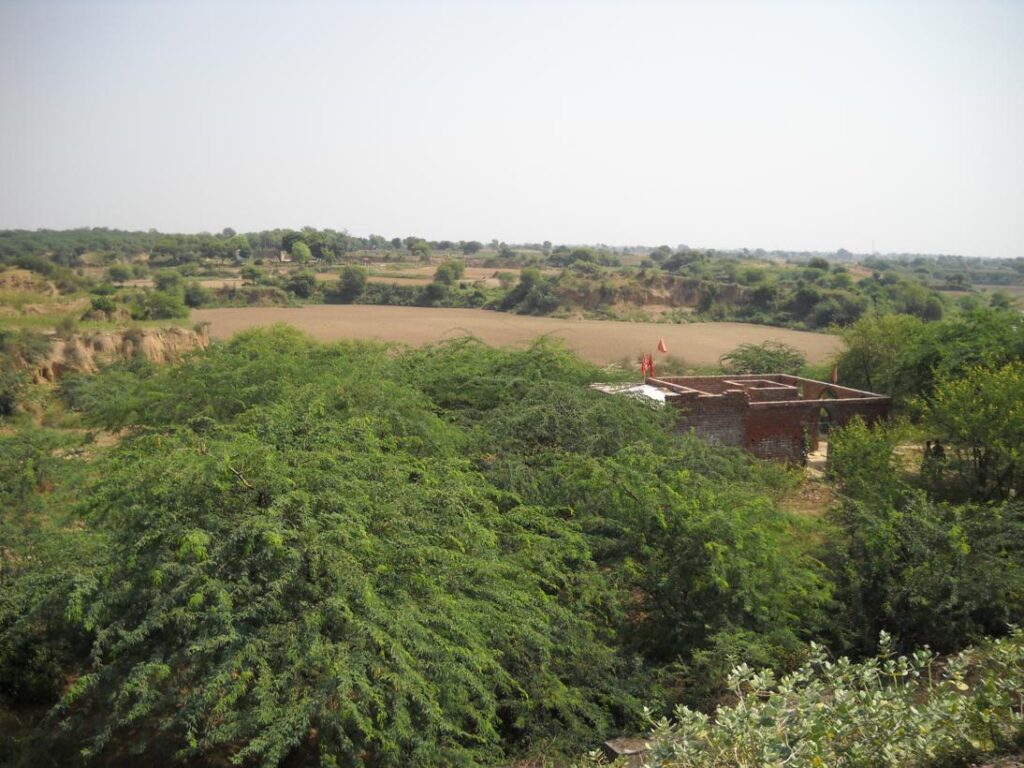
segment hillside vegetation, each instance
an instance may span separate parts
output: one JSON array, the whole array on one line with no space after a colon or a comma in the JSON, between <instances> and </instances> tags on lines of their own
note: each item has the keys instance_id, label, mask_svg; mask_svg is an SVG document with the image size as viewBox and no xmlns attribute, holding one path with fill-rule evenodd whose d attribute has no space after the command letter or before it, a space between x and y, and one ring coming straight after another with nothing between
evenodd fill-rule
<instances>
[{"instance_id":1,"label":"hillside vegetation","mask_svg":"<svg viewBox=\"0 0 1024 768\"><path fill-rule=\"evenodd\" d=\"M843 250L825 254L656 248L597 248L562 245L429 241L419 238L354 237L344 232L308 228L239 234L228 228L219 234L176 235L99 229L0 233L0 263L20 271L0 273L0 309L12 310L21 325L42 323L36 315L47 302L18 300L1 287L16 276L20 286L26 274L46 279L35 291L57 292L68 300L50 308L72 322L156 321L187 317L190 308L216 306L253 307L329 303L489 309L531 315L668 322L733 320L808 330L848 326L868 314L907 314L929 322L963 309L1014 307L1024 289L1024 260L907 256L854 256Z\"/></svg>"}]
</instances>

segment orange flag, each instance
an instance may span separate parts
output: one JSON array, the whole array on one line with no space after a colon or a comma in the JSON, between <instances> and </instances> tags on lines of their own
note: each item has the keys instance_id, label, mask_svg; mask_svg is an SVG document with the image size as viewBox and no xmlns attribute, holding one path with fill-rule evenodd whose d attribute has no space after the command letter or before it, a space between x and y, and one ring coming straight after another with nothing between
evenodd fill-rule
<instances>
[{"instance_id":1,"label":"orange flag","mask_svg":"<svg viewBox=\"0 0 1024 768\"><path fill-rule=\"evenodd\" d=\"M645 377L654 377L655 374L654 369L653 355L643 352L641 360L641 374Z\"/></svg>"},{"instance_id":2,"label":"orange flag","mask_svg":"<svg viewBox=\"0 0 1024 768\"><path fill-rule=\"evenodd\" d=\"M667 347L665 343L663 338L660 338L658 344L657 348L660 353L668 353Z\"/></svg>"}]
</instances>

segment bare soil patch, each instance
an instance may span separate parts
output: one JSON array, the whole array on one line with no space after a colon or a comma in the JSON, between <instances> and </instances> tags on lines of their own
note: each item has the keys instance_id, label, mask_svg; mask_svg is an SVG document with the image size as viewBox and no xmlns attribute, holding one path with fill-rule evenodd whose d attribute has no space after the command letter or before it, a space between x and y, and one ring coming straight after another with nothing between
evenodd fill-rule
<instances>
[{"instance_id":1,"label":"bare soil patch","mask_svg":"<svg viewBox=\"0 0 1024 768\"><path fill-rule=\"evenodd\" d=\"M1005 292L1012 297L1024 297L1024 285L1019 285L1013 284L1009 285L991 284L975 284L975 287L983 293Z\"/></svg>"},{"instance_id":2,"label":"bare soil patch","mask_svg":"<svg viewBox=\"0 0 1024 768\"><path fill-rule=\"evenodd\" d=\"M51 296L56 296L58 292L54 285L36 273L20 268L13 268L0 271L0 290L16 292L20 291Z\"/></svg>"},{"instance_id":3,"label":"bare soil patch","mask_svg":"<svg viewBox=\"0 0 1024 768\"><path fill-rule=\"evenodd\" d=\"M740 323L699 323L679 325L653 323L563 319L521 316L485 310L348 305L311 305L292 308L259 307L202 309L192 311L192 321L210 323L210 333L214 338L225 339L244 329L278 323L290 324L323 341L347 339L374 339L417 346L451 338L472 335L493 346L522 345L539 336L550 336L563 339L568 347L592 362L603 364L639 357L641 352L655 350L659 340L663 338L671 355L693 364L706 365L716 364L720 356L741 344L778 340L800 349L813 364L825 361L839 348L840 338L830 335Z\"/></svg>"},{"instance_id":4,"label":"bare soil patch","mask_svg":"<svg viewBox=\"0 0 1024 768\"><path fill-rule=\"evenodd\" d=\"M368 282L377 283L399 285L412 285L421 287L429 284L430 278L427 277L399 275L392 276L386 275L375 275L368 277Z\"/></svg>"},{"instance_id":5,"label":"bare soil patch","mask_svg":"<svg viewBox=\"0 0 1024 768\"><path fill-rule=\"evenodd\" d=\"M834 488L820 473L813 470L808 470L805 482L797 489L781 500L781 507L799 516L814 518L820 518L834 502L836 497Z\"/></svg>"}]
</instances>

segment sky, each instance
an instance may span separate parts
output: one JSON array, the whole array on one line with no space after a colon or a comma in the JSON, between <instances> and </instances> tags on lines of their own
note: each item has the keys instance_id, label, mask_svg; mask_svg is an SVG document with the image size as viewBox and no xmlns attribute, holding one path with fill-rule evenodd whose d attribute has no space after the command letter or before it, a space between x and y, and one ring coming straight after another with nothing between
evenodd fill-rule
<instances>
[{"instance_id":1,"label":"sky","mask_svg":"<svg viewBox=\"0 0 1024 768\"><path fill-rule=\"evenodd\" d=\"M368 235L519 242L691 245L695 247L1024 256L1024 0L805 2L414 1L402 2L65 2L0 0L0 228L109 227L187 232L314 226Z\"/></svg>"}]
</instances>

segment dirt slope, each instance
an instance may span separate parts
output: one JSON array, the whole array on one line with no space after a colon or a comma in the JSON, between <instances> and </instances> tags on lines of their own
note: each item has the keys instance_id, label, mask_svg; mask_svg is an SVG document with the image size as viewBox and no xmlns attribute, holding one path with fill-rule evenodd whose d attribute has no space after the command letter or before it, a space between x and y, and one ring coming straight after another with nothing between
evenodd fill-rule
<instances>
[{"instance_id":1,"label":"dirt slope","mask_svg":"<svg viewBox=\"0 0 1024 768\"><path fill-rule=\"evenodd\" d=\"M66 339L61 338L55 339L46 358L36 364L34 377L37 382L54 382L62 375L69 372L93 373L102 364L121 359L140 357L155 363L170 362L195 349L206 348L209 344L208 334L180 328L163 329L131 329L115 332L100 331L75 334Z\"/></svg>"}]
</instances>

